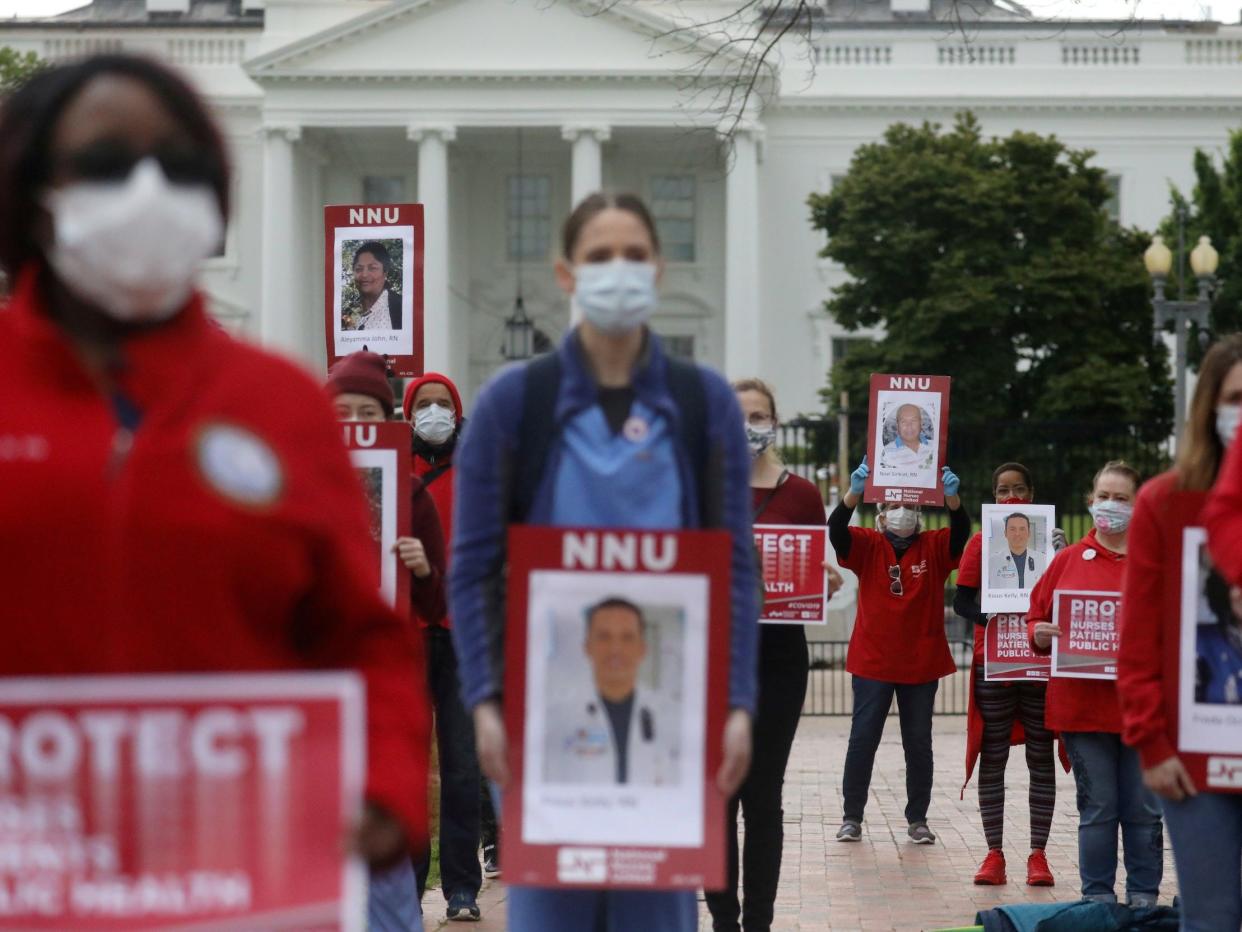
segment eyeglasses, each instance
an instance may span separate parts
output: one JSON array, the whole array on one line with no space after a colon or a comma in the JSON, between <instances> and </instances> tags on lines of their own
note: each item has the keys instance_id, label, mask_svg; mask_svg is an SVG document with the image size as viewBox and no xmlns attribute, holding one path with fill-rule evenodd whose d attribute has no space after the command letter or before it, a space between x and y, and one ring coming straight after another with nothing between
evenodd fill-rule
<instances>
[{"instance_id":1,"label":"eyeglasses","mask_svg":"<svg viewBox=\"0 0 1242 932\"><path fill-rule=\"evenodd\" d=\"M748 416L746 422L749 426L757 428L766 428L770 426L775 422L770 416L755 412Z\"/></svg>"},{"instance_id":2,"label":"eyeglasses","mask_svg":"<svg viewBox=\"0 0 1242 932\"><path fill-rule=\"evenodd\" d=\"M898 597L903 595L903 589L901 579L901 572L900 565L893 565L888 567L888 571L891 581L890 592Z\"/></svg>"},{"instance_id":3,"label":"eyeglasses","mask_svg":"<svg viewBox=\"0 0 1242 932\"><path fill-rule=\"evenodd\" d=\"M103 139L91 143L78 150L57 156L57 173L71 180L90 182L119 182L127 179L139 161L147 157L155 158L169 182L175 184L210 184L218 179L220 172L210 154L189 145L171 144L162 145L149 152L138 152L122 141Z\"/></svg>"}]
</instances>

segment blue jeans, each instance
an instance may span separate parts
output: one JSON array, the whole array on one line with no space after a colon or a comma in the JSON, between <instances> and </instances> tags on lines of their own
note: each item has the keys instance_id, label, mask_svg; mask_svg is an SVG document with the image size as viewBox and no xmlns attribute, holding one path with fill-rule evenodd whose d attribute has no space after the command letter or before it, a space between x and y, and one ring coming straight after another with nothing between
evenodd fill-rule
<instances>
[{"instance_id":1,"label":"blue jeans","mask_svg":"<svg viewBox=\"0 0 1242 932\"><path fill-rule=\"evenodd\" d=\"M473 723L461 700L456 659L448 629L436 626L425 631L428 683L434 706L440 781L440 802L439 851L442 892L446 901L458 893L478 894L482 881L478 850L480 831L480 774L474 742ZM430 865L429 848L426 856L414 863L420 894L424 889Z\"/></svg>"},{"instance_id":2,"label":"blue jeans","mask_svg":"<svg viewBox=\"0 0 1242 932\"><path fill-rule=\"evenodd\" d=\"M691 891L581 890L514 886L509 889L507 924L508 932L634 932L696 932L698 925L697 895Z\"/></svg>"},{"instance_id":3,"label":"blue jeans","mask_svg":"<svg viewBox=\"0 0 1242 932\"><path fill-rule=\"evenodd\" d=\"M1163 870L1163 829L1157 798L1143 785L1139 758L1136 751L1122 744L1119 734L1099 732L1067 732L1062 734L1071 760L1077 791L1080 876L1084 898L1105 902L1116 902L1117 834L1120 825L1127 879L1126 883L1127 901L1139 905L1153 905L1158 894Z\"/></svg>"},{"instance_id":4,"label":"blue jeans","mask_svg":"<svg viewBox=\"0 0 1242 932\"><path fill-rule=\"evenodd\" d=\"M926 821L931 796L933 776L932 719L939 680L912 685L878 681L854 675L852 679L854 706L843 778L844 819L862 821L876 754L894 695L897 699L901 734L906 764L907 805L904 813L910 825Z\"/></svg>"},{"instance_id":5,"label":"blue jeans","mask_svg":"<svg viewBox=\"0 0 1242 932\"><path fill-rule=\"evenodd\" d=\"M696 932L698 925L697 897L693 891L593 890L535 887L514 885L509 887L506 932L628 932L640 929L644 932ZM491 790L498 823L501 819L502 803L500 791L492 783Z\"/></svg>"},{"instance_id":6,"label":"blue jeans","mask_svg":"<svg viewBox=\"0 0 1242 932\"><path fill-rule=\"evenodd\" d=\"M370 874L367 903L367 927L370 932L423 932L421 911L413 867L408 859L404 859L395 866L381 873Z\"/></svg>"},{"instance_id":7,"label":"blue jeans","mask_svg":"<svg viewBox=\"0 0 1242 932\"><path fill-rule=\"evenodd\" d=\"M1185 932L1209 932L1242 928L1242 795L1200 792L1198 796L1178 802L1161 800L1174 853L1181 898L1181 929Z\"/></svg>"}]
</instances>

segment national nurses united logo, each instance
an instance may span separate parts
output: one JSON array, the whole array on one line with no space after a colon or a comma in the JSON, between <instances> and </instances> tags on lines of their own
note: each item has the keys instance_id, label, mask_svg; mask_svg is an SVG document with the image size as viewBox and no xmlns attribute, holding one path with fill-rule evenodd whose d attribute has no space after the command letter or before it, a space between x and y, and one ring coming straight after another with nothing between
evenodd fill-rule
<instances>
[{"instance_id":1,"label":"national nurses united logo","mask_svg":"<svg viewBox=\"0 0 1242 932\"><path fill-rule=\"evenodd\" d=\"M195 449L199 470L207 484L220 495L238 504L251 507L263 507L273 504L282 493L284 478L280 460L268 444L250 431L233 425L218 423L205 426L199 433Z\"/></svg>"}]
</instances>

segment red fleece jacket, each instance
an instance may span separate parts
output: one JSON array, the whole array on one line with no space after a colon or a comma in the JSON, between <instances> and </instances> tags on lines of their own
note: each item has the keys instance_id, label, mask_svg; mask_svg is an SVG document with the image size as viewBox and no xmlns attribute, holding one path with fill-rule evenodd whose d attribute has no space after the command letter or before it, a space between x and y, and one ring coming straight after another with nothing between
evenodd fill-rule
<instances>
[{"instance_id":1,"label":"red fleece jacket","mask_svg":"<svg viewBox=\"0 0 1242 932\"><path fill-rule=\"evenodd\" d=\"M0 676L356 669L367 679L368 796L399 816L417 846L427 834L427 748L430 722L420 646L410 627L385 606L378 593L362 494L322 389L290 363L234 340L207 318L197 297L175 319L124 341L109 390L85 369L67 338L41 308L34 269L21 275L11 305L0 313L0 590L4 593L4 650L0 652ZM120 427L118 411L141 416L133 432Z\"/></svg>"}]
</instances>

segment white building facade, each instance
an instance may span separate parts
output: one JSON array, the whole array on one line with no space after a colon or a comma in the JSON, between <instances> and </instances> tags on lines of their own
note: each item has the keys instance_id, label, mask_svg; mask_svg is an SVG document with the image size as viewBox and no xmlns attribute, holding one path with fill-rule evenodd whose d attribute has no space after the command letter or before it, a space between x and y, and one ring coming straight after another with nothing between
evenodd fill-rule
<instances>
[{"instance_id":1,"label":"white building facade","mask_svg":"<svg viewBox=\"0 0 1242 932\"><path fill-rule=\"evenodd\" d=\"M710 98L741 62L715 39L670 30L666 5L637 1L612 6L579 0L98 0L61 18L0 22L0 43L56 60L104 50L143 51L180 67L213 104L227 135L236 167L234 216L222 254L210 260L203 280L215 313L231 327L299 356L323 372L323 204L420 201L426 212L426 365L456 377L468 401L501 362L504 328L520 281L527 311L543 334L557 340L568 324L568 304L550 275L561 221L579 197L600 187L641 193L655 209L669 264L655 327L675 352L721 368L731 377L759 374L775 384L785 412L819 412L828 369L851 340L822 309L843 271L817 256L824 238L810 227L806 198L846 172L853 152L897 121L950 123L959 110L975 111L986 133L1051 132L1071 146L1092 148L1115 184L1121 222L1152 228L1168 211L1169 184L1190 188L1194 149L1219 150L1242 119L1242 26L1147 23L1053 27L1000 15L962 30L938 21L920 0L867 0L863 17L822 17L810 43L788 38L727 141ZM710 18L710 3L684 0L694 19Z\"/></svg>"}]
</instances>

